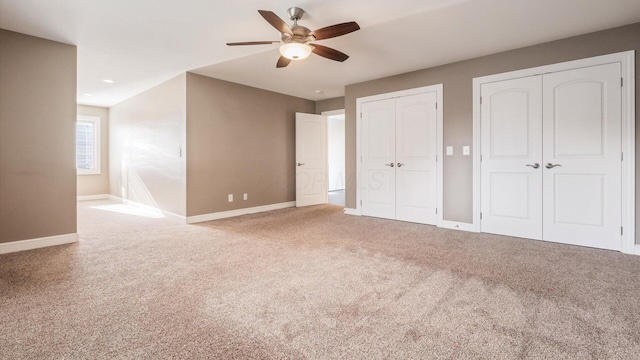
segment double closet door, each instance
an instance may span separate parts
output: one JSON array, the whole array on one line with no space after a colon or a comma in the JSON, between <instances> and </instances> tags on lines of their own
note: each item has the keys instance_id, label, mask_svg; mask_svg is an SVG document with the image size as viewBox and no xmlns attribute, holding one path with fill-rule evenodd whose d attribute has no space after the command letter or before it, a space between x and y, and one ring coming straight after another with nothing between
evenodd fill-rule
<instances>
[{"instance_id":1,"label":"double closet door","mask_svg":"<svg viewBox=\"0 0 640 360\"><path fill-rule=\"evenodd\" d=\"M485 232L615 250L620 250L621 206L621 109L620 65L615 63L484 84L481 88L481 231Z\"/></svg>"},{"instance_id":2,"label":"double closet door","mask_svg":"<svg viewBox=\"0 0 640 360\"><path fill-rule=\"evenodd\" d=\"M363 103L362 108L362 175L361 180L362 202L361 207L363 215L428 224L436 224L437 190L437 92L429 92L420 94Z\"/></svg>"}]
</instances>

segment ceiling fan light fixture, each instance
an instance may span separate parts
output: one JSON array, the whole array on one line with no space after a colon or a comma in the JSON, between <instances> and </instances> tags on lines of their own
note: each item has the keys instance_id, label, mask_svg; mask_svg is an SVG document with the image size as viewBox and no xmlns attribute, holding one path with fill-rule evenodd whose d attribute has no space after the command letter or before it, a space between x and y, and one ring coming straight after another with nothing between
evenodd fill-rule
<instances>
[{"instance_id":1,"label":"ceiling fan light fixture","mask_svg":"<svg viewBox=\"0 0 640 360\"><path fill-rule=\"evenodd\" d=\"M310 45L302 43L294 43L290 43L284 44L280 46L279 50L282 56L288 59L293 60L301 60L307 58L311 53L313 49Z\"/></svg>"}]
</instances>

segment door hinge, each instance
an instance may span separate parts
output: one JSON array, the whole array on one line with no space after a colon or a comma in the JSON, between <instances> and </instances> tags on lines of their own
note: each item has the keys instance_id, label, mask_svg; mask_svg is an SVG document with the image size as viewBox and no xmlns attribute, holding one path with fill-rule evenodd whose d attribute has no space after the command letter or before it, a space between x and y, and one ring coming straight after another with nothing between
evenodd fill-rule
<instances>
[{"instance_id":1,"label":"door hinge","mask_svg":"<svg viewBox=\"0 0 640 360\"><path fill-rule=\"evenodd\" d=\"M362 118L362 113L360 113L360 118Z\"/></svg>"},{"instance_id":2,"label":"door hinge","mask_svg":"<svg viewBox=\"0 0 640 360\"><path fill-rule=\"evenodd\" d=\"M622 88L623 86L623 79L621 76L620 81L621 79L620 84Z\"/></svg>"},{"instance_id":3,"label":"door hinge","mask_svg":"<svg viewBox=\"0 0 640 360\"><path fill-rule=\"evenodd\" d=\"M624 152L621 152L621 161L624 161Z\"/></svg>"},{"instance_id":4,"label":"door hinge","mask_svg":"<svg viewBox=\"0 0 640 360\"><path fill-rule=\"evenodd\" d=\"M483 216L482 217L482 212L480 212L480 220L482 220Z\"/></svg>"},{"instance_id":5,"label":"door hinge","mask_svg":"<svg viewBox=\"0 0 640 360\"><path fill-rule=\"evenodd\" d=\"M624 235L623 228L622 226L621 229L621 236Z\"/></svg>"},{"instance_id":6,"label":"door hinge","mask_svg":"<svg viewBox=\"0 0 640 360\"><path fill-rule=\"evenodd\" d=\"M437 101L435 104L435 108L438 109L438 104Z\"/></svg>"},{"instance_id":7,"label":"door hinge","mask_svg":"<svg viewBox=\"0 0 640 360\"><path fill-rule=\"evenodd\" d=\"M482 154L481 153L480 158L481 163L483 159Z\"/></svg>"},{"instance_id":8,"label":"door hinge","mask_svg":"<svg viewBox=\"0 0 640 360\"><path fill-rule=\"evenodd\" d=\"M362 207L362 200L360 200L360 204Z\"/></svg>"},{"instance_id":9,"label":"door hinge","mask_svg":"<svg viewBox=\"0 0 640 360\"><path fill-rule=\"evenodd\" d=\"M482 104L483 100L482 95L480 98L480 104Z\"/></svg>"},{"instance_id":10,"label":"door hinge","mask_svg":"<svg viewBox=\"0 0 640 360\"><path fill-rule=\"evenodd\" d=\"M438 208L435 209L435 214L438 214Z\"/></svg>"}]
</instances>

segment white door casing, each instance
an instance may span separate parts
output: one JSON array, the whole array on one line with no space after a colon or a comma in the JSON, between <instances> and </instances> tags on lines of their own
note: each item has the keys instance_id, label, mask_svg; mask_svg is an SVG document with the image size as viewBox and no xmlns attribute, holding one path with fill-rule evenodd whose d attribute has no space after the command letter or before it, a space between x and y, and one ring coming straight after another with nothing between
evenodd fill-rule
<instances>
[{"instance_id":1,"label":"white door casing","mask_svg":"<svg viewBox=\"0 0 640 360\"><path fill-rule=\"evenodd\" d=\"M296 206L298 207L321 204L326 204L328 201L328 194L327 185L328 178L327 147L327 116L302 113L296 113Z\"/></svg>"},{"instance_id":2,"label":"white door casing","mask_svg":"<svg viewBox=\"0 0 640 360\"><path fill-rule=\"evenodd\" d=\"M544 75L543 160L545 166L543 180L544 195L543 236L545 240L620 251L621 205L621 106L620 63L615 63L553 73Z\"/></svg>"},{"instance_id":3,"label":"white door casing","mask_svg":"<svg viewBox=\"0 0 640 360\"><path fill-rule=\"evenodd\" d=\"M542 236L542 99L542 76L529 77L483 84L481 90L482 97L481 112L481 155L482 231L486 232L541 240Z\"/></svg>"}]
</instances>

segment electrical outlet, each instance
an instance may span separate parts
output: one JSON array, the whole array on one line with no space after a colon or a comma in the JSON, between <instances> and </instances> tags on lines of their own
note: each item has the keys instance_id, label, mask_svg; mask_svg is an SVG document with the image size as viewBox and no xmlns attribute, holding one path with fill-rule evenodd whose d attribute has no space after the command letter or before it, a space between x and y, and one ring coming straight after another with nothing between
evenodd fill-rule
<instances>
[{"instance_id":1,"label":"electrical outlet","mask_svg":"<svg viewBox=\"0 0 640 360\"><path fill-rule=\"evenodd\" d=\"M228 202L233 202L233 194L228 194Z\"/></svg>"},{"instance_id":2,"label":"electrical outlet","mask_svg":"<svg viewBox=\"0 0 640 360\"><path fill-rule=\"evenodd\" d=\"M470 155L470 146L463 146L463 155Z\"/></svg>"},{"instance_id":3,"label":"electrical outlet","mask_svg":"<svg viewBox=\"0 0 640 360\"><path fill-rule=\"evenodd\" d=\"M446 149L446 155L449 156L453 155L453 146L447 146Z\"/></svg>"},{"instance_id":4,"label":"electrical outlet","mask_svg":"<svg viewBox=\"0 0 640 360\"><path fill-rule=\"evenodd\" d=\"M244 193L243 198L244 200L248 200L248 194L246 193Z\"/></svg>"}]
</instances>

